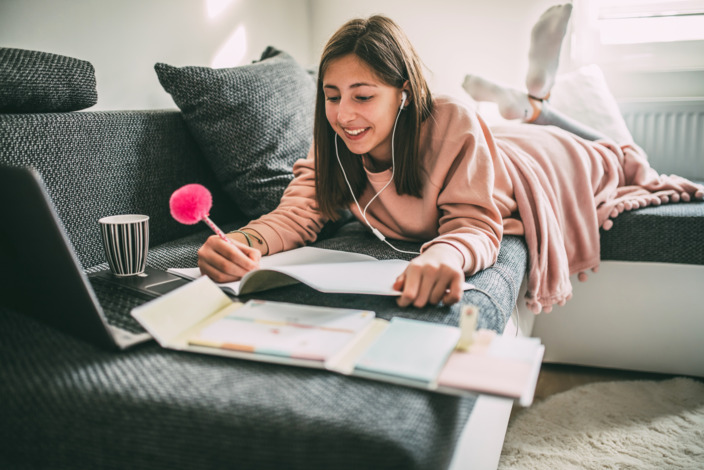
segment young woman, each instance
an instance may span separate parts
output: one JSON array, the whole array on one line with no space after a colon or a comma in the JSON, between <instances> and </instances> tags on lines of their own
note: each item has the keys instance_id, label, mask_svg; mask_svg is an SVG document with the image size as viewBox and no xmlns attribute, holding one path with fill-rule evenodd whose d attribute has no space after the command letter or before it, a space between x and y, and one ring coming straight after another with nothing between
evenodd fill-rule
<instances>
[{"instance_id":1,"label":"young woman","mask_svg":"<svg viewBox=\"0 0 704 470\"><path fill-rule=\"evenodd\" d=\"M314 145L308 157L294 163L294 177L276 210L229 234L232 244L212 235L198 252L200 270L218 282L235 280L257 267L261 255L272 254L314 241L325 223L336 217L339 209L348 208L384 242L395 239L423 242L419 252L393 286L401 292L397 302L400 306L456 303L461 299L463 278L494 264L504 234L525 235L531 250L531 283L528 294L529 304L536 311L565 301L571 295L568 274L597 266L593 234L584 237L585 223L595 235L610 216L637 203L637 198L652 202L679 195L704 197L704 189L684 180L663 181L649 172L647 181L628 178L621 167L648 164L617 145L601 140L601 136L549 110L543 99L551 87L571 6L567 5L548 10L533 28L528 85L534 98L471 76L465 85L476 98L497 100L505 114L519 114L524 120L567 127L569 132L554 127L516 125L491 131L477 114L448 97L433 97L422 72L422 63L402 30L390 19L380 16L349 21L334 34L325 47L320 64L314 128ZM577 222L567 220L585 198L590 206ZM617 189L629 183L638 187L618 193ZM607 175L626 175L616 182Z\"/></svg>"}]
</instances>

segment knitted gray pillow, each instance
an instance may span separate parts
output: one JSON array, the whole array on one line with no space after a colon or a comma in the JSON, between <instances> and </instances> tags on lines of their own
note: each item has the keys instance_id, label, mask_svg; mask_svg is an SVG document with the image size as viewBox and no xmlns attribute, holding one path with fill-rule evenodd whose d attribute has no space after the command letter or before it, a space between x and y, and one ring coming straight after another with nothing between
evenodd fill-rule
<instances>
[{"instance_id":1,"label":"knitted gray pillow","mask_svg":"<svg viewBox=\"0 0 704 470\"><path fill-rule=\"evenodd\" d=\"M70 57L44 52L10 48L0 48L0 112L11 113L52 112L77 111L95 105L97 101L96 81L94 67L90 62Z\"/></svg>"},{"instance_id":2,"label":"knitted gray pillow","mask_svg":"<svg viewBox=\"0 0 704 470\"><path fill-rule=\"evenodd\" d=\"M292 166L295 161L306 156L312 144L315 84L310 75L289 54L268 47L259 61L239 67L219 69L190 66L179 68L157 62L155 69L161 84L181 110L187 125L223 187L248 217L255 218L276 208L285 189L293 177Z\"/></svg>"}]
</instances>

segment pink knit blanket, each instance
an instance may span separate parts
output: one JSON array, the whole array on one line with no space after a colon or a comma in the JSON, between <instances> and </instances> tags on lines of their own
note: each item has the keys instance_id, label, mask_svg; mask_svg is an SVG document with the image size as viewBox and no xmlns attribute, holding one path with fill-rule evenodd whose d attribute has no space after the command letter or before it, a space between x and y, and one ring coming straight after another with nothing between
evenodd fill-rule
<instances>
[{"instance_id":1,"label":"pink knit blanket","mask_svg":"<svg viewBox=\"0 0 704 470\"><path fill-rule=\"evenodd\" d=\"M579 273L580 281L585 279L587 270L597 271L600 261L600 227L607 231L612 227L614 218L624 211L654 205L704 198L704 187L674 175L661 175L651 168L643 150L634 145L620 147L608 142L590 142L572 139L559 139L560 148L529 152L532 158L525 158L523 154L515 152L505 152L507 166L513 182L516 201L524 228L529 254L528 287L526 297L527 304L534 313L550 312L554 304L563 305L572 296L571 274ZM527 141L520 144L531 146L531 142Z\"/></svg>"}]
</instances>

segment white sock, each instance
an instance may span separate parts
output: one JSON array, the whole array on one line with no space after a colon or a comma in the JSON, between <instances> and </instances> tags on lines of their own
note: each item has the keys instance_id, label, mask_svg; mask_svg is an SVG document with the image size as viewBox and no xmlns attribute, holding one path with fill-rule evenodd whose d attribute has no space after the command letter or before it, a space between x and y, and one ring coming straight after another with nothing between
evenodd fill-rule
<instances>
[{"instance_id":1,"label":"white sock","mask_svg":"<svg viewBox=\"0 0 704 470\"><path fill-rule=\"evenodd\" d=\"M554 83L559 61L562 43L572 10L572 3L557 5L550 8L542 15L534 26L531 33L531 43L529 51L529 66L526 81L526 85L529 95L542 99L547 97Z\"/></svg>"},{"instance_id":2,"label":"white sock","mask_svg":"<svg viewBox=\"0 0 704 470\"><path fill-rule=\"evenodd\" d=\"M534 110L526 93L490 81L475 75L467 75L462 86L465 91L476 101L488 101L497 103L499 111L502 117L509 120L518 119L525 121L529 120L533 114Z\"/></svg>"}]
</instances>

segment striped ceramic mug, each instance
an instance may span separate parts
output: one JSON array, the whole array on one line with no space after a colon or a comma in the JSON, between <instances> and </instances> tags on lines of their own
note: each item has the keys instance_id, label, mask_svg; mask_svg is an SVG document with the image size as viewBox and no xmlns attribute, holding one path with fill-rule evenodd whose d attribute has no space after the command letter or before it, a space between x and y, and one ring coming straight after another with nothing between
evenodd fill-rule
<instances>
[{"instance_id":1,"label":"striped ceramic mug","mask_svg":"<svg viewBox=\"0 0 704 470\"><path fill-rule=\"evenodd\" d=\"M120 277L138 275L144 273L146 265L149 242L149 217L145 215L129 214L104 217L99 220L103 243L108 263L113 274Z\"/></svg>"}]
</instances>

